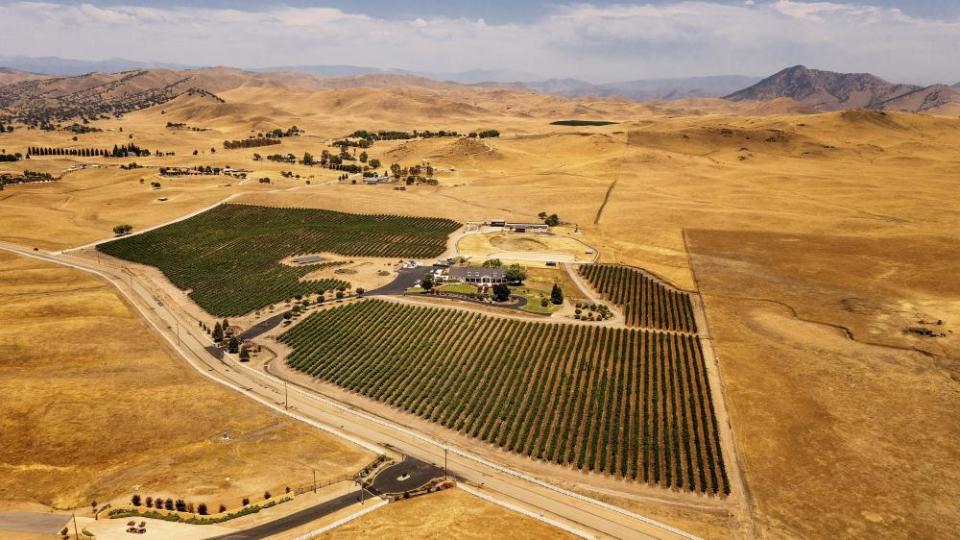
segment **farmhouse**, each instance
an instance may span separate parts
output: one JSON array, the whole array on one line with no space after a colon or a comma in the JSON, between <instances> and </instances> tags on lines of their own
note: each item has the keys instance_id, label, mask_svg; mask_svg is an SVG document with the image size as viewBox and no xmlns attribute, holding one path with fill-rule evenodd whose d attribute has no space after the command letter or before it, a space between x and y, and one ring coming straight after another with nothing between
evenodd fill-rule
<instances>
[{"instance_id":1,"label":"farmhouse","mask_svg":"<svg viewBox=\"0 0 960 540\"><path fill-rule=\"evenodd\" d=\"M544 223L506 223L504 228L520 233L530 231L541 232L545 232L549 231L549 226Z\"/></svg>"},{"instance_id":2,"label":"farmhouse","mask_svg":"<svg viewBox=\"0 0 960 540\"><path fill-rule=\"evenodd\" d=\"M504 270L500 268L474 267L454 267L449 269L448 276L451 280L477 284L488 285L504 283L506 280Z\"/></svg>"}]
</instances>

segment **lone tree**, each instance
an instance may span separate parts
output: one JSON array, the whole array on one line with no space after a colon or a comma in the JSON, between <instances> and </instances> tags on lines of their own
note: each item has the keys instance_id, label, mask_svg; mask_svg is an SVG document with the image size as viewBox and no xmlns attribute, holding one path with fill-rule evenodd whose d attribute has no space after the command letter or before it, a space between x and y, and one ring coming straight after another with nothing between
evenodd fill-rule
<instances>
[{"instance_id":1,"label":"lone tree","mask_svg":"<svg viewBox=\"0 0 960 540\"><path fill-rule=\"evenodd\" d=\"M495 301L500 302L504 302L508 300L510 295L510 290L508 286L504 284L497 284L493 286L492 292Z\"/></svg>"},{"instance_id":2,"label":"lone tree","mask_svg":"<svg viewBox=\"0 0 960 540\"><path fill-rule=\"evenodd\" d=\"M240 341L236 336L231 337L228 343L228 352L234 354L239 353Z\"/></svg>"},{"instance_id":3,"label":"lone tree","mask_svg":"<svg viewBox=\"0 0 960 540\"><path fill-rule=\"evenodd\" d=\"M504 276L508 282L515 283L522 283L527 277L526 269L518 264L512 264L504 271Z\"/></svg>"},{"instance_id":4,"label":"lone tree","mask_svg":"<svg viewBox=\"0 0 960 540\"><path fill-rule=\"evenodd\" d=\"M133 229L132 225L126 224L120 224L122 225L117 225L113 227L113 231L116 236L122 236L127 234Z\"/></svg>"},{"instance_id":5,"label":"lone tree","mask_svg":"<svg viewBox=\"0 0 960 540\"><path fill-rule=\"evenodd\" d=\"M564 298L562 290L558 284L554 283L551 293L551 302L556 305L560 305L564 302Z\"/></svg>"},{"instance_id":6,"label":"lone tree","mask_svg":"<svg viewBox=\"0 0 960 540\"><path fill-rule=\"evenodd\" d=\"M553 227L559 225L560 221L558 215L554 213L549 216L544 220L546 225Z\"/></svg>"},{"instance_id":7,"label":"lone tree","mask_svg":"<svg viewBox=\"0 0 960 540\"><path fill-rule=\"evenodd\" d=\"M241 349L239 354L239 358L241 362L248 362L250 358L249 350L245 347Z\"/></svg>"},{"instance_id":8,"label":"lone tree","mask_svg":"<svg viewBox=\"0 0 960 540\"><path fill-rule=\"evenodd\" d=\"M138 494L134 494L131 499L131 502L133 506L137 507L141 506L141 496Z\"/></svg>"},{"instance_id":9,"label":"lone tree","mask_svg":"<svg viewBox=\"0 0 960 540\"><path fill-rule=\"evenodd\" d=\"M197 513L200 515L207 515L208 511L207 506L205 503L199 503L197 507Z\"/></svg>"},{"instance_id":10,"label":"lone tree","mask_svg":"<svg viewBox=\"0 0 960 540\"><path fill-rule=\"evenodd\" d=\"M421 280L420 285L423 290L429 291L433 289L434 283L431 277L428 275Z\"/></svg>"},{"instance_id":11,"label":"lone tree","mask_svg":"<svg viewBox=\"0 0 960 540\"><path fill-rule=\"evenodd\" d=\"M213 337L214 342L219 343L223 340L223 331L220 323L218 321L214 327L212 334L212 339Z\"/></svg>"}]
</instances>

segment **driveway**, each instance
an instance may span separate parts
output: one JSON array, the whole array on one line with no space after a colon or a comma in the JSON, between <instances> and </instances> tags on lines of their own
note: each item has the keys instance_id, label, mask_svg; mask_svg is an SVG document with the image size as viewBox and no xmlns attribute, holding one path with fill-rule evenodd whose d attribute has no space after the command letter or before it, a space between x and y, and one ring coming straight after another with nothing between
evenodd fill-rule
<instances>
[{"instance_id":1,"label":"driveway","mask_svg":"<svg viewBox=\"0 0 960 540\"><path fill-rule=\"evenodd\" d=\"M273 329L282 323L285 312L281 312L262 321L251 327L239 335L240 340L251 340Z\"/></svg>"},{"instance_id":2,"label":"driveway","mask_svg":"<svg viewBox=\"0 0 960 540\"><path fill-rule=\"evenodd\" d=\"M425 266L413 268L402 268L398 271L398 275L393 281L386 285L365 293L365 296L376 295L403 295L407 289L416 285L420 282L426 273L433 267Z\"/></svg>"},{"instance_id":3,"label":"driveway","mask_svg":"<svg viewBox=\"0 0 960 540\"><path fill-rule=\"evenodd\" d=\"M300 527L361 501L361 491L357 490L267 523L245 530L213 537L213 539L228 540L248 540L264 538L282 533L286 531ZM370 491L364 490L364 499L371 500L375 497Z\"/></svg>"},{"instance_id":4,"label":"driveway","mask_svg":"<svg viewBox=\"0 0 960 540\"><path fill-rule=\"evenodd\" d=\"M417 489L433 479L443 476L443 469L426 462L407 456L403 461L387 468L377 474L372 483L371 488L378 493L400 493Z\"/></svg>"}]
</instances>

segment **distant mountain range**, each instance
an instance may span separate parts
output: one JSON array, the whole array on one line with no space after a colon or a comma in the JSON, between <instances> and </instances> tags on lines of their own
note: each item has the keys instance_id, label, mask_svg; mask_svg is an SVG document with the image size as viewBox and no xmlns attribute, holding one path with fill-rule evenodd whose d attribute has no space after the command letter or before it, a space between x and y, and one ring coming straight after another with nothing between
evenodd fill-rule
<instances>
[{"instance_id":1,"label":"distant mountain range","mask_svg":"<svg viewBox=\"0 0 960 540\"><path fill-rule=\"evenodd\" d=\"M683 99L692 98L720 97L758 82L761 78L735 75L664 79L637 80L602 84L595 84L576 79L553 79L537 82L529 82L522 85L528 88L541 92L573 98L590 96L603 97L619 97L639 101Z\"/></svg>"},{"instance_id":2,"label":"distant mountain range","mask_svg":"<svg viewBox=\"0 0 960 540\"><path fill-rule=\"evenodd\" d=\"M820 111L846 110L859 108L894 111L922 112L940 114L954 114L960 112L960 91L956 85L952 87L942 84L927 86L892 83L868 73L841 73L811 69L804 66L795 66L783 70L751 86L727 95L726 99L734 101L767 101L780 98L789 98Z\"/></svg>"},{"instance_id":3,"label":"distant mountain range","mask_svg":"<svg viewBox=\"0 0 960 540\"><path fill-rule=\"evenodd\" d=\"M162 68L178 70L196 67L168 63L144 62L117 58L99 61L92 61L69 59L57 57L42 57L4 56L0 55L0 66L31 73L60 76L75 76L94 72L105 73L112 73L132 70Z\"/></svg>"},{"instance_id":4,"label":"distant mountain range","mask_svg":"<svg viewBox=\"0 0 960 540\"><path fill-rule=\"evenodd\" d=\"M415 71L347 65L294 65L265 67L249 70L262 73L281 71L297 72L320 77L350 77L379 74L419 76L436 80L461 84L494 85L507 85L513 88L522 88L567 97L619 97L639 101L723 96L757 82L761 77L719 76L668 79L639 80L601 84L575 79L545 79L534 73L507 69L448 72ZM176 70L195 69L199 66L144 62L117 58L103 61L87 61L50 57L0 56L0 65L29 73L59 76L72 76L90 73L112 73L124 71L162 68Z\"/></svg>"},{"instance_id":5,"label":"distant mountain range","mask_svg":"<svg viewBox=\"0 0 960 540\"><path fill-rule=\"evenodd\" d=\"M81 61L54 57L34 58L18 56L0 56L0 86L32 81L36 89L41 79L88 74L104 75L126 71L167 70L182 72L194 85L199 74L217 73L233 82L255 75L313 87L339 88L358 85L379 86L407 85L432 86L451 83L525 90L572 98L591 97L617 97L637 101L724 97L732 101L769 101L788 98L817 111L830 111L860 108L940 114L960 114L960 84L923 86L892 83L868 73L840 73L793 66L766 78L732 75L683 78L639 80L599 84L572 78L540 79L536 74L512 70L474 70L452 73L406 71L347 65L282 66L246 70L227 68L200 68L117 59L98 61ZM226 84L223 79L212 85L206 77L206 84L196 86L217 92ZM4 97L8 105L14 100L9 89Z\"/></svg>"}]
</instances>

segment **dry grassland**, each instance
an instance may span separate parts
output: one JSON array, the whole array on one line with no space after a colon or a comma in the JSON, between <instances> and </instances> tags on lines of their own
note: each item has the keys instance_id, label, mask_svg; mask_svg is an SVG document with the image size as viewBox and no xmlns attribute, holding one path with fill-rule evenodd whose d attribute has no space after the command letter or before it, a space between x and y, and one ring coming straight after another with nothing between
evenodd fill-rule
<instances>
[{"instance_id":1,"label":"dry grassland","mask_svg":"<svg viewBox=\"0 0 960 540\"><path fill-rule=\"evenodd\" d=\"M242 496L258 497L266 489L279 494L284 485L311 483L313 466L321 479L355 472L373 457L347 443L264 410L261 406L206 380L175 358L106 283L82 272L0 253L0 392L5 397L0 403L0 500L7 504L34 502L61 509L89 506L90 501L126 500L138 486L144 495L158 495L237 507Z\"/></svg>"},{"instance_id":2,"label":"dry grassland","mask_svg":"<svg viewBox=\"0 0 960 540\"><path fill-rule=\"evenodd\" d=\"M570 534L528 517L522 516L457 489L450 489L430 495L390 504L367 515L331 531L320 537L326 540L359 538L364 537L386 539L414 538L431 539L453 538L462 539L486 539L507 538L522 539L575 538Z\"/></svg>"},{"instance_id":3,"label":"dry grassland","mask_svg":"<svg viewBox=\"0 0 960 540\"><path fill-rule=\"evenodd\" d=\"M465 221L496 217L531 221L543 210L580 225L584 241L600 250L600 260L643 267L684 289L702 288L757 532L762 536L945 537L958 527L956 466L960 444L954 412L958 409L960 295L953 269L960 267L960 214L956 202L960 119L919 115L855 112L801 115L791 103L733 104L712 99L641 105L618 100L568 100L503 90L400 88L280 91L251 86L223 92L226 105L189 98L98 124L109 132L80 136L79 147L88 139L116 143L120 126L144 147L177 150L176 158L149 158L149 164L236 166L270 176L274 183L223 187L223 178L166 181L160 193L138 185L144 170L74 172L55 184L9 187L0 194L0 238L45 246L66 246L107 236L117 220L141 226L158 223L237 192L241 202L444 217ZM361 129L472 129L499 128L502 138L463 142L450 139L379 143L367 151L374 158L409 165L428 160L439 172L440 186L394 191L391 186L337 185L336 171L252 161L252 153L320 153L330 139ZM610 500L710 537L730 537L739 520L708 510L668 508L608 493ZM295 123L307 133L270 148L223 151L221 141ZM570 117L617 120L622 124L595 128L549 127L549 121ZM920 320L943 320L944 338L921 338L902 332ZM60 135L17 130L3 144L11 151ZM184 122L213 131L167 133L165 122ZM51 157L13 164L36 170ZM153 203L169 189L176 207ZM284 168L302 175L301 180L278 179Z\"/></svg>"}]
</instances>

